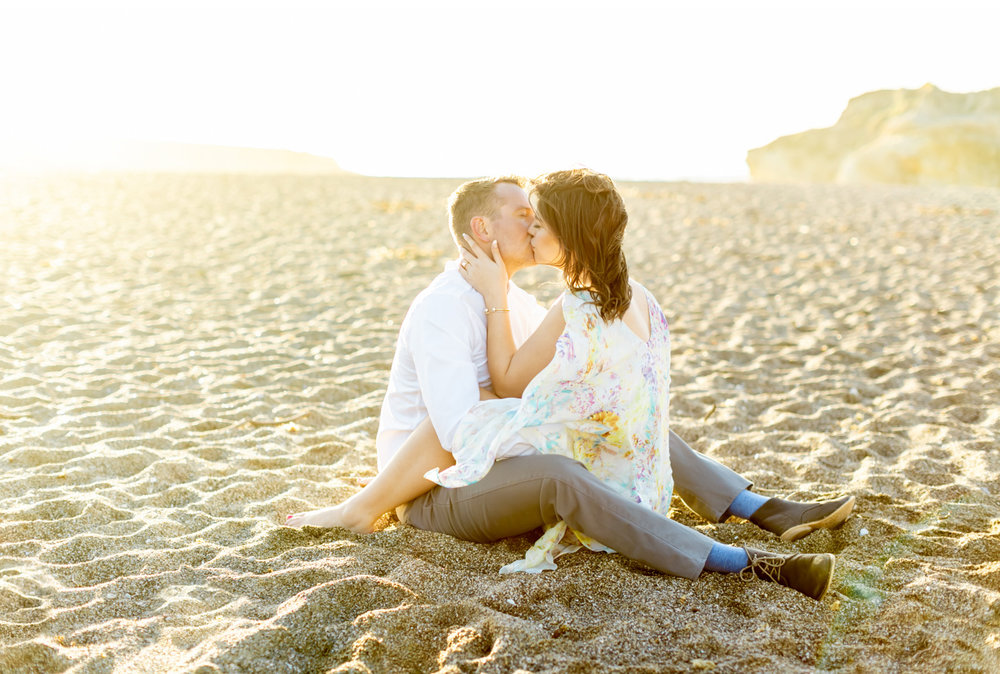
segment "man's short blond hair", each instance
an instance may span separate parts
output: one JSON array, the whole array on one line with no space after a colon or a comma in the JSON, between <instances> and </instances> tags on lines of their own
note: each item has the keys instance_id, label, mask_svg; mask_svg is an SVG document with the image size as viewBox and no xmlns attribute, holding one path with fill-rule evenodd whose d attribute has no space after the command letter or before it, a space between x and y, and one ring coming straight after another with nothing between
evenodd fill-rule
<instances>
[{"instance_id":1,"label":"man's short blond hair","mask_svg":"<svg viewBox=\"0 0 1000 674\"><path fill-rule=\"evenodd\" d=\"M497 185L504 183L513 184L523 189L529 184L526 178L514 175L476 179L462 184L453 192L449 199L449 223L452 235L457 245L462 246L462 234L471 234L470 223L474 217L494 217L500 205L496 192Z\"/></svg>"}]
</instances>

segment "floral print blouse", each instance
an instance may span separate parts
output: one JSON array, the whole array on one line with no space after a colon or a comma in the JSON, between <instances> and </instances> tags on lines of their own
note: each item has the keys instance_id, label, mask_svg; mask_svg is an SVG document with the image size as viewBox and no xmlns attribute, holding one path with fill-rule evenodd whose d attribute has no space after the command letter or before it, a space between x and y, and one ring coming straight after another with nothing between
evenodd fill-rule
<instances>
[{"instance_id":1,"label":"floral print blouse","mask_svg":"<svg viewBox=\"0 0 1000 674\"><path fill-rule=\"evenodd\" d=\"M604 322L587 292L563 294L562 304L566 327L557 341L554 359L527 385L522 398L483 401L474 406L459 425L452 444L456 465L442 471L430 470L424 477L448 488L473 484L487 474L496 460L535 451L565 455L583 463L595 475L618 492L658 512L668 516L673 484L668 451L668 418L670 345L667 321L655 299L647 289L633 282L633 289L644 293L649 307L650 337L645 342L621 320ZM533 572L555 568L554 557L579 549L580 544L594 550L611 550L578 531L568 532L564 521L549 527L524 558L506 566L500 572L526 571Z\"/></svg>"}]
</instances>

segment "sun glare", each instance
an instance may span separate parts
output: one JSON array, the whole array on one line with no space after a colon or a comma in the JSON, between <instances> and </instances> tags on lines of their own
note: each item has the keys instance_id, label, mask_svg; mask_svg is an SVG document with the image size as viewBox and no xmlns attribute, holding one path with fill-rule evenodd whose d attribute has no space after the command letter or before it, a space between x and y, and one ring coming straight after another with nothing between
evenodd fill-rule
<instances>
[{"instance_id":1,"label":"sun glare","mask_svg":"<svg viewBox=\"0 0 1000 674\"><path fill-rule=\"evenodd\" d=\"M348 170L377 175L470 175L585 163L621 177L739 179L746 175L745 152L779 136L833 123L850 98L878 88L916 88L929 81L945 90L966 91L998 87L992 32L1000 13L986 4L956 1L945 13L935 3L713 2L622 3L613 9L594 3L508 3L501 12L491 3L248 3L109 3L82 8L69 3L0 3L0 46L5 94L19 105L6 107L1 168L104 169L140 160L122 139L284 149L331 157Z\"/></svg>"}]
</instances>

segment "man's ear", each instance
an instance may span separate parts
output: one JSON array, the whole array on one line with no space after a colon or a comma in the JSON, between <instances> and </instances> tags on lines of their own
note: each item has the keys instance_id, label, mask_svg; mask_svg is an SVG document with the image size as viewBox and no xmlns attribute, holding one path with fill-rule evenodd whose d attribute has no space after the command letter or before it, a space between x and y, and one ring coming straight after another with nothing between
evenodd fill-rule
<instances>
[{"instance_id":1,"label":"man's ear","mask_svg":"<svg viewBox=\"0 0 1000 674\"><path fill-rule=\"evenodd\" d=\"M470 228L473 238L481 242L486 242L491 241L487 224L485 218L477 216L471 219L470 224Z\"/></svg>"}]
</instances>

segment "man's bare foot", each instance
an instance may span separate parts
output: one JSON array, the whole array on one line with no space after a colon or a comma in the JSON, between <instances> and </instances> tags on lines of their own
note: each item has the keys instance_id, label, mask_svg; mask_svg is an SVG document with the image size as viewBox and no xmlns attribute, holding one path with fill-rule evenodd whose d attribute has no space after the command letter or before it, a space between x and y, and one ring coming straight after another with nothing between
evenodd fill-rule
<instances>
[{"instance_id":1,"label":"man's bare foot","mask_svg":"<svg viewBox=\"0 0 1000 674\"><path fill-rule=\"evenodd\" d=\"M329 528L340 527L348 529L356 533L365 534L374 532L374 525L378 518L358 517L345 502L331 507L288 515L284 525L299 528L306 526L312 526Z\"/></svg>"}]
</instances>

